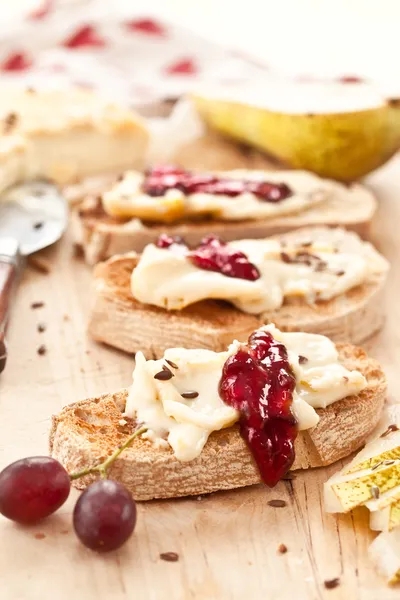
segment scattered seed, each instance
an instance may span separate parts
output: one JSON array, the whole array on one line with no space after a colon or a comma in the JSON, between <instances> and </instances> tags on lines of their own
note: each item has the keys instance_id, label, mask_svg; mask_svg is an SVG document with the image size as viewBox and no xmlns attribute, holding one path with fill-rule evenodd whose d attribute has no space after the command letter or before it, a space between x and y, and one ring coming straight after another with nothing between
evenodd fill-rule
<instances>
[{"instance_id":1,"label":"scattered seed","mask_svg":"<svg viewBox=\"0 0 400 600\"><path fill-rule=\"evenodd\" d=\"M338 578L334 578L329 580L324 581L324 585L326 589L333 589L339 586L340 582L340 579Z\"/></svg>"},{"instance_id":2,"label":"scattered seed","mask_svg":"<svg viewBox=\"0 0 400 600\"><path fill-rule=\"evenodd\" d=\"M349 381L349 377L345 376L343 376L343 380L347 383Z\"/></svg>"},{"instance_id":3,"label":"scattered seed","mask_svg":"<svg viewBox=\"0 0 400 600\"><path fill-rule=\"evenodd\" d=\"M388 466L393 464L397 461L393 460L384 460L383 463L384 465Z\"/></svg>"},{"instance_id":4,"label":"scattered seed","mask_svg":"<svg viewBox=\"0 0 400 600\"><path fill-rule=\"evenodd\" d=\"M182 397L186 399L193 399L198 397L199 395L199 393L195 391L189 391L181 394Z\"/></svg>"},{"instance_id":5,"label":"scattered seed","mask_svg":"<svg viewBox=\"0 0 400 600\"><path fill-rule=\"evenodd\" d=\"M47 536L44 533L40 532L39 532L34 535L35 539L40 540L44 539Z\"/></svg>"},{"instance_id":6,"label":"scattered seed","mask_svg":"<svg viewBox=\"0 0 400 600\"><path fill-rule=\"evenodd\" d=\"M178 370L179 368L177 364L172 361L168 359L165 359L166 362L173 368Z\"/></svg>"},{"instance_id":7,"label":"scattered seed","mask_svg":"<svg viewBox=\"0 0 400 600\"><path fill-rule=\"evenodd\" d=\"M372 467L371 466L371 470L375 470L381 466L383 463L384 465L383 461L381 461L377 463Z\"/></svg>"},{"instance_id":8,"label":"scattered seed","mask_svg":"<svg viewBox=\"0 0 400 600\"><path fill-rule=\"evenodd\" d=\"M392 432L400 430L396 424L392 424L388 426L387 430L383 433L382 433L380 437L383 438L390 434Z\"/></svg>"},{"instance_id":9,"label":"scattered seed","mask_svg":"<svg viewBox=\"0 0 400 600\"><path fill-rule=\"evenodd\" d=\"M165 561L170 562L177 562L179 559L179 555L175 552L166 552L160 554L160 558Z\"/></svg>"},{"instance_id":10,"label":"scattered seed","mask_svg":"<svg viewBox=\"0 0 400 600\"><path fill-rule=\"evenodd\" d=\"M47 350L46 346L43 344L39 346L37 350L37 354L41 356L46 354Z\"/></svg>"},{"instance_id":11,"label":"scattered seed","mask_svg":"<svg viewBox=\"0 0 400 600\"><path fill-rule=\"evenodd\" d=\"M166 366L162 371L159 372L154 375L154 379L156 379L162 381L170 380L174 375L173 374Z\"/></svg>"},{"instance_id":12,"label":"scattered seed","mask_svg":"<svg viewBox=\"0 0 400 600\"><path fill-rule=\"evenodd\" d=\"M34 223L33 228L36 230L38 230L42 228L44 224L45 223L41 221L39 222Z\"/></svg>"},{"instance_id":13,"label":"scattered seed","mask_svg":"<svg viewBox=\"0 0 400 600\"><path fill-rule=\"evenodd\" d=\"M71 320L69 315L68 314L64 314L63 317L63 321L66 322L70 321Z\"/></svg>"},{"instance_id":14,"label":"scattered seed","mask_svg":"<svg viewBox=\"0 0 400 600\"><path fill-rule=\"evenodd\" d=\"M336 273L337 277L338 275L339 277L344 275L345 273L345 271L344 270L340 270Z\"/></svg>"},{"instance_id":15,"label":"scattered seed","mask_svg":"<svg viewBox=\"0 0 400 600\"><path fill-rule=\"evenodd\" d=\"M308 362L308 358L302 355L299 355L299 364L304 364Z\"/></svg>"},{"instance_id":16,"label":"scattered seed","mask_svg":"<svg viewBox=\"0 0 400 600\"><path fill-rule=\"evenodd\" d=\"M370 488L370 490L371 494L374 499L378 499L380 496L380 491L378 486L375 485Z\"/></svg>"},{"instance_id":17,"label":"scattered seed","mask_svg":"<svg viewBox=\"0 0 400 600\"><path fill-rule=\"evenodd\" d=\"M281 252L280 257L281 255L281 260L286 263L291 263L291 257L285 252Z\"/></svg>"},{"instance_id":18,"label":"scattered seed","mask_svg":"<svg viewBox=\"0 0 400 600\"><path fill-rule=\"evenodd\" d=\"M269 501L268 500L267 504L272 507L279 508L287 506L287 502L283 500L279 499L273 499Z\"/></svg>"},{"instance_id":19,"label":"scattered seed","mask_svg":"<svg viewBox=\"0 0 400 600\"><path fill-rule=\"evenodd\" d=\"M37 327L37 331L40 333L42 333L46 331L46 325L43 323L38 323Z\"/></svg>"},{"instance_id":20,"label":"scattered seed","mask_svg":"<svg viewBox=\"0 0 400 600\"><path fill-rule=\"evenodd\" d=\"M31 308L34 309L42 308L44 306L44 302L38 301L40 302L34 302L31 304Z\"/></svg>"},{"instance_id":21,"label":"scattered seed","mask_svg":"<svg viewBox=\"0 0 400 600\"><path fill-rule=\"evenodd\" d=\"M321 260L321 261L316 264L315 269L316 272L320 272L326 269L327 268L327 264L326 262Z\"/></svg>"},{"instance_id":22,"label":"scattered seed","mask_svg":"<svg viewBox=\"0 0 400 600\"><path fill-rule=\"evenodd\" d=\"M308 247L312 246L313 242L310 240L311 241L306 241L301 243L300 245L303 247Z\"/></svg>"},{"instance_id":23,"label":"scattered seed","mask_svg":"<svg viewBox=\"0 0 400 600\"><path fill-rule=\"evenodd\" d=\"M278 545L278 553L283 554L287 553L288 549L286 545L282 543Z\"/></svg>"},{"instance_id":24,"label":"scattered seed","mask_svg":"<svg viewBox=\"0 0 400 600\"><path fill-rule=\"evenodd\" d=\"M4 124L3 133L6 134L10 133L10 132L16 125L18 121L18 116L15 112L10 112L4 119Z\"/></svg>"}]
</instances>

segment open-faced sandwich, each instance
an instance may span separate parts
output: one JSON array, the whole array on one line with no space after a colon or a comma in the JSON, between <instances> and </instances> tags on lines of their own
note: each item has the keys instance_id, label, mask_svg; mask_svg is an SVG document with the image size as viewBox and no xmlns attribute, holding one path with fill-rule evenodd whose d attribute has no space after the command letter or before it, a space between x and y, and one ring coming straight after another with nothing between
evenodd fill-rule
<instances>
[{"instance_id":1,"label":"open-faced sandwich","mask_svg":"<svg viewBox=\"0 0 400 600\"><path fill-rule=\"evenodd\" d=\"M134 171L127 172L105 192L95 197L88 197L76 206L73 215L74 240L83 248L87 260L91 265L117 254L132 251L141 252L147 244L154 243L161 233L184 237L190 245L198 244L205 235L221 236L225 241L241 238L258 238L289 231L298 227L314 225L342 226L356 231L365 236L376 209L376 202L371 192L361 185L353 184L348 187L304 171L275 171L237 170L214 173L193 172L174 166L158 166L144 174Z\"/></svg>"},{"instance_id":2,"label":"open-faced sandwich","mask_svg":"<svg viewBox=\"0 0 400 600\"><path fill-rule=\"evenodd\" d=\"M87 176L119 171L129 168L143 168L149 135L143 121L133 112L95 94L81 89L55 90L14 89L6 87L1 90L0 105L0 123L2 130L0 137L0 191L21 181L39 178L47 178L61 184L73 182Z\"/></svg>"},{"instance_id":3,"label":"open-faced sandwich","mask_svg":"<svg viewBox=\"0 0 400 600\"><path fill-rule=\"evenodd\" d=\"M168 347L203 348L218 351L223 350L233 338L243 340L261 324L273 322L282 330L322 333L337 341L362 342L382 327L384 316L383 295L388 266L386 260L367 242L363 242L355 233L333 228L308 228L287 233L278 237L256 240L240 240L226 243L212 236L204 239L199 246L190 249L183 239L162 235L155 244L149 244L141 255L130 253L110 259L95 268L95 296L88 330L93 338L128 352L143 351L147 357L160 357Z\"/></svg>"},{"instance_id":4,"label":"open-faced sandwich","mask_svg":"<svg viewBox=\"0 0 400 600\"><path fill-rule=\"evenodd\" d=\"M122 482L138 500L184 496L240 487L263 481L272 487L291 469L305 469L329 464L348 455L362 445L379 420L386 393L386 381L380 365L359 348L346 344L335 346L327 337L305 333L282 333L273 324L255 330L246 343L233 342L225 351L218 353L202 349L170 348L160 360L147 360L141 352L137 352L132 389L81 401L66 407L54 418L50 439L51 454L71 473L99 463L117 447L121 447L139 422L144 431L110 468L110 477ZM83 487L93 480L92 475L79 480L78 486Z\"/></svg>"}]
</instances>

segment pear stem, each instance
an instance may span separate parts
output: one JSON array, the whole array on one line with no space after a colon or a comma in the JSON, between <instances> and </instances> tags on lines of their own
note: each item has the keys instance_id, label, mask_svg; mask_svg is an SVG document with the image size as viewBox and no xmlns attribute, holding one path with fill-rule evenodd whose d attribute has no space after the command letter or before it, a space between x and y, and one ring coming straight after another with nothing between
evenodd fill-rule
<instances>
[{"instance_id":1,"label":"pear stem","mask_svg":"<svg viewBox=\"0 0 400 600\"><path fill-rule=\"evenodd\" d=\"M131 445L135 438L147 431L147 427L141 426L134 431L126 440L122 445L118 447L115 451L102 462L97 465L83 469L75 473L70 474L70 480L73 481L90 474L99 473L102 479L106 479L108 474L108 470L122 452Z\"/></svg>"}]
</instances>

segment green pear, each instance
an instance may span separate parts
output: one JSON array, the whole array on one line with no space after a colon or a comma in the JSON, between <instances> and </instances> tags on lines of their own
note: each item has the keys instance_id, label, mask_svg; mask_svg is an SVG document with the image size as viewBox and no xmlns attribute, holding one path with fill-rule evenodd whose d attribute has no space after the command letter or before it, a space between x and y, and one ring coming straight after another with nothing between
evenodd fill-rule
<instances>
[{"instance_id":1,"label":"green pear","mask_svg":"<svg viewBox=\"0 0 400 600\"><path fill-rule=\"evenodd\" d=\"M395 530L379 534L369 547L369 556L377 569L386 579L389 584L395 584L400 582L400 529L395 529Z\"/></svg>"},{"instance_id":2,"label":"green pear","mask_svg":"<svg viewBox=\"0 0 400 600\"><path fill-rule=\"evenodd\" d=\"M266 152L290 167L314 172L323 177L349 182L364 176L384 164L400 148L400 100L387 98L370 84L330 83L332 84L266 82L262 89L251 93L246 90L228 94L215 92L193 94L193 100L200 115L210 127L230 137Z\"/></svg>"}]
</instances>

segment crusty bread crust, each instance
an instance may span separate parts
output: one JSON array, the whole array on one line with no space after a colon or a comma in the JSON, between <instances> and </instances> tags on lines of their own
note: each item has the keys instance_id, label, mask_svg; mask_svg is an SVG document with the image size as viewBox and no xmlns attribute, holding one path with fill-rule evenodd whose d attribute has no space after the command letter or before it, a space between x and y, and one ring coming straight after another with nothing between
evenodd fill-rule
<instances>
[{"instance_id":1,"label":"crusty bread crust","mask_svg":"<svg viewBox=\"0 0 400 600\"><path fill-rule=\"evenodd\" d=\"M160 448L143 439L136 439L112 466L109 476L125 484L137 501L201 494L260 483L260 476L246 445L240 434L237 426L212 433L199 458L189 462L179 462L170 449ZM338 346L341 361L347 368L360 370L367 379L368 385L359 395L348 397L331 405L326 409L318 409L320 420L317 426L309 430L300 432L295 444L296 456L292 469L303 469L327 465L347 456L361 446L378 422L385 398L387 385L384 373L377 361L368 357L362 349L347 344ZM127 390L81 401L66 407L53 420L50 435L50 451L52 456L61 462L70 473L98 463L112 452L133 430L136 424L130 419L125 419L127 424L120 423L126 400ZM95 476L88 476L73 483L80 489L92 482Z\"/></svg>"},{"instance_id":2,"label":"crusty bread crust","mask_svg":"<svg viewBox=\"0 0 400 600\"><path fill-rule=\"evenodd\" d=\"M95 296L89 324L89 333L94 339L130 353L142 350L148 358L161 356L168 347L204 348L221 352L234 338L244 342L250 333L262 324L272 322L283 331L301 331L325 334L336 342L347 341L358 344L369 338L381 328L384 320L384 293L386 274L376 275L366 282L331 300L309 305L300 298L288 299L280 309L258 316L247 314L222 301L208 300L191 305L179 311L167 311L156 306L141 304L132 297L130 285L131 274L138 260L137 254L131 253L122 256L117 256L95 267ZM335 230L324 228L306 229L280 236L287 240L319 235L324 240L335 236ZM350 245L354 239L353 233L346 233Z\"/></svg>"},{"instance_id":3,"label":"crusty bread crust","mask_svg":"<svg viewBox=\"0 0 400 600\"><path fill-rule=\"evenodd\" d=\"M314 226L341 226L354 231L364 238L368 237L370 224L376 210L376 200L367 188L359 184L352 184L345 192L343 187L338 188L338 192L335 197L321 204L309 208L298 214L288 215L265 220L233 222L211 220L188 223L170 224L145 224L136 219L126 222L108 216L102 207L100 198L87 198L73 208L71 220L74 240L83 250L86 261L92 265L117 254L122 254L130 251L141 252L146 245L155 241L160 234L165 232L171 235L179 235L185 238L190 245L197 245L205 235L211 234L219 236L227 241L246 238L259 238L282 233L301 227Z\"/></svg>"}]
</instances>

